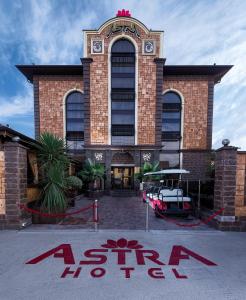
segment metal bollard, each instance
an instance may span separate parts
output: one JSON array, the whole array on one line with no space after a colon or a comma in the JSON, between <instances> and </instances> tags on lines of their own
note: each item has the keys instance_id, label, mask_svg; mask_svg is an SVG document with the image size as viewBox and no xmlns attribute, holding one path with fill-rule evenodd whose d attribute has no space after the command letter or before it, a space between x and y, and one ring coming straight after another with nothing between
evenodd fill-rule
<instances>
[{"instance_id":1,"label":"metal bollard","mask_svg":"<svg viewBox=\"0 0 246 300\"><path fill-rule=\"evenodd\" d=\"M200 213L201 201L200 202L201 198L200 195L201 197L201 180L199 180L198 183L198 217L200 217Z\"/></svg>"},{"instance_id":2,"label":"metal bollard","mask_svg":"<svg viewBox=\"0 0 246 300\"><path fill-rule=\"evenodd\" d=\"M150 199L146 198L146 226L145 231L149 231L149 200Z\"/></svg>"},{"instance_id":3,"label":"metal bollard","mask_svg":"<svg viewBox=\"0 0 246 300\"><path fill-rule=\"evenodd\" d=\"M94 220L95 230L97 233L98 229L98 200L95 200L94 203Z\"/></svg>"}]
</instances>

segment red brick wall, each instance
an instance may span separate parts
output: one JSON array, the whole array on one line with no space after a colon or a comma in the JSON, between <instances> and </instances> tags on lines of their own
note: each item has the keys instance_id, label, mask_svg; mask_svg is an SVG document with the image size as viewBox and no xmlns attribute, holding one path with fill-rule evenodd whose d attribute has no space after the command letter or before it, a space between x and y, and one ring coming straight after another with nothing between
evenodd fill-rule
<instances>
[{"instance_id":1,"label":"red brick wall","mask_svg":"<svg viewBox=\"0 0 246 300\"><path fill-rule=\"evenodd\" d=\"M182 94L184 98L184 102L183 141L183 149L207 149L209 146L207 142L207 129L208 107L208 79L200 77L188 79L175 78L164 78L163 86L163 90L174 89L178 91Z\"/></svg>"},{"instance_id":2,"label":"red brick wall","mask_svg":"<svg viewBox=\"0 0 246 300\"><path fill-rule=\"evenodd\" d=\"M155 144L155 129L156 107L156 65L153 60L153 56L139 56L139 64L138 95L138 144Z\"/></svg>"},{"instance_id":3,"label":"red brick wall","mask_svg":"<svg viewBox=\"0 0 246 300\"><path fill-rule=\"evenodd\" d=\"M30 215L21 211L19 205L26 203L27 191L27 149L23 146L14 142L9 142L4 144L5 158L5 203L6 201L5 207L6 207L4 219L2 221L0 218L0 224L3 228L14 229L19 229L21 226L21 222L29 218Z\"/></svg>"},{"instance_id":4,"label":"red brick wall","mask_svg":"<svg viewBox=\"0 0 246 300\"><path fill-rule=\"evenodd\" d=\"M90 70L91 71L90 76L90 132L91 144L108 144L108 70L107 55L93 55L93 62L91 63Z\"/></svg>"},{"instance_id":5,"label":"red brick wall","mask_svg":"<svg viewBox=\"0 0 246 300\"><path fill-rule=\"evenodd\" d=\"M236 216L243 217L241 216L246 216L246 152L241 152L243 153L238 152L237 155L237 162L236 181L236 194L235 199L236 213L235 211Z\"/></svg>"},{"instance_id":6,"label":"red brick wall","mask_svg":"<svg viewBox=\"0 0 246 300\"><path fill-rule=\"evenodd\" d=\"M78 89L83 91L83 81L82 77L76 76L39 76L39 78L34 78L39 80L39 103L40 125L40 133L48 131L60 137L64 137L64 114L63 110L64 102L63 104L65 94L69 91L73 89Z\"/></svg>"}]
</instances>

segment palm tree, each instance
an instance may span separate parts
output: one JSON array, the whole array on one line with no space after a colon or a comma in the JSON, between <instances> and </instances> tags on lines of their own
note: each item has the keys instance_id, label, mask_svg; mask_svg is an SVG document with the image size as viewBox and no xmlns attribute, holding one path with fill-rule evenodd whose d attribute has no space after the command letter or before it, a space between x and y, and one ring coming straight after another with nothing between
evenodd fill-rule
<instances>
[{"instance_id":1,"label":"palm tree","mask_svg":"<svg viewBox=\"0 0 246 300\"><path fill-rule=\"evenodd\" d=\"M66 210L67 204L67 200L65 195L65 191L73 186L77 186L82 187L82 182L78 177L75 183L75 178L68 176L68 168L70 160L66 152L67 149L64 140L50 133L46 132L40 135L39 142L37 146L37 155L43 177L43 188L39 202L41 206L42 210L50 212L61 212Z\"/></svg>"},{"instance_id":2,"label":"palm tree","mask_svg":"<svg viewBox=\"0 0 246 300\"><path fill-rule=\"evenodd\" d=\"M143 179L149 180L149 176L144 176L145 173L151 172L155 172L159 170L159 162L154 163L152 164L148 162L145 162L143 166L141 167L140 168L140 172L135 174L135 178L141 182L143 181Z\"/></svg>"},{"instance_id":3,"label":"palm tree","mask_svg":"<svg viewBox=\"0 0 246 300\"><path fill-rule=\"evenodd\" d=\"M68 167L70 161L66 153L67 149L65 142L62 138L60 138L53 134L48 132L45 132L40 135L39 142L40 143L36 145L38 152L38 160L40 164L42 169L47 170L48 170L50 166L59 165L66 167Z\"/></svg>"},{"instance_id":4,"label":"palm tree","mask_svg":"<svg viewBox=\"0 0 246 300\"><path fill-rule=\"evenodd\" d=\"M86 182L93 185L93 189L97 189L97 179L103 180L105 173L105 169L103 165L96 163L92 162L92 160L91 159L87 159L85 162L84 168L78 174L82 179L83 182Z\"/></svg>"}]
</instances>

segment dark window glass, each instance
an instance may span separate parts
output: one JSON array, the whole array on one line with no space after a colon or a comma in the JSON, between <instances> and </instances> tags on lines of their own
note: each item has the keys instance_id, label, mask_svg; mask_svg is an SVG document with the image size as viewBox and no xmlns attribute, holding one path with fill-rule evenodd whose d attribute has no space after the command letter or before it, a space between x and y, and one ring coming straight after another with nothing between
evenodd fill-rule
<instances>
[{"instance_id":1,"label":"dark window glass","mask_svg":"<svg viewBox=\"0 0 246 300\"><path fill-rule=\"evenodd\" d=\"M167 168L179 168L180 162L180 157L179 153L161 153L160 156L160 163L161 167L166 169Z\"/></svg>"},{"instance_id":2,"label":"dark window glass","mask_svg":"<svg viewBox=\"0 0 246 300\"><path fill-rule=\"evenodd\" d=\"M181 110L181 104L179 103L163 103L162 107L163 111L169 110L170 111L177 111Z\"/></svg>"},{"instance_id":3,"label":"dark window glass","mask_svg":"<svg viewBox=\"0 0 246 300\"><path fill-rule=\"evenodd\" d=\"M67 138L69 138L69 140L73 141L84 140L84 132L75 132L71 131L67 133Z\"/></svg>"},{"instance_id":4,"label":"dark window glass","mask_svg":"<svg viewBox=\"0 0 246 300\"><path fill-rule=\"evenodd\" d=\"M111 80L112 88L134 88L135 86L135 79L133 78L116 78L112 77L112 82Z\"/></svg>"},{"instance_id":5,"label":"dark window glass","mask_svg":"<svg viewBox=\"0 0 246 300\"><path fill-rule=\"evenodd\" d=\"M83 147L84 133L84 97L82 93L78 92L73 92L67 96L66 103L66 139L68 147L73 150L78 149Z\"/></svg>"},{"instance_id":6,"label":"dark window glass","mask_svg":"<svg viewBox=\"0 0 246 300\"><path fill-rule=\"evenodd\" d=\"M181 125L181 99L179 95L174 92L169 92L165 94L164 93L162 100L162 141L178 140L180 139Z\"/></svg>"},{"instance_id":7,"label":"dark window glass","mask_svg":"<svg viewBox=\"0 0 246 300\"><path fill-rule=\"evenodd\" d=\"M133 44L129 41L125 39L121 39L117 41L116 41L112 47L111 52L114 53L135 53L135 49Z\"/></svg>"},{"instance_id":8,"label":"dark window glass","mask_svg":"<svg viewBox=\"0 0 246 300\"><path fill-rule=\"evenodd\" d=\"M180 133L181 132L166 132L162 131L162 141L166 141L179 140L181 138Z\"/></svg>"},{"instance_id":9,"label":"dark window glass","mask_svg":"<svg viewBox=\"0 0 246 300\"><path fill-rule=\"evenodd\" d=\"M111 107L112 137L118 137L116 138L112 138L112 144L130 144L134 143L135 128L134 123L135 125L135 49L132 43L126 39L122 39L115 42L112 48L111 55L111 100L112 102ZM132 137L129 140L128 137Z\"/></svg>"},{"instance_id":10,"label":"dark window glass","mask_svg":"<svg viewBox=\"0 0 246 300\"><path fill-rule=\"evenodd\" d=\"M72 131L84 131L84 126L83 122L79 121L71 121L67 123L67 132Z\"/></svg>"},{"instance_id":11,"label":"dark window glass","mask_svg":"<svg viewBox=\"0 0 246 300\"><path fill-rule=\"evenodd\" d=\"M135 78L135 74L127 73L112 73L112 78ZM114 88L113 85L112 88Z\"/></svg>"},{"instance_id":12,"label":"dark window glass","mask_svg":"<svg viewBox=\"0 0 246 300\"><path fill-rule=\"evenodd\" d=\"M112 111L115 110L134 110L135 108L135 103L131 101L132 102L128 101L127 102L121 101L114 102L116 101L112 102Z\"/></svg>"},{"instance_id":13,"label":"dark window glass","mask_svg":"<svg viewBox=\"0 0 246 300\"><path fill-rule=\"evenodd\" d=\"M180 130L180 124L175 122L173 123L170 122L166 123L168 122L163 122L162 127L162 131L169 132L176 132Z\"/></svg>"},{"instance_id":14,"label":"dark window glass","mask_svg":"<svg viewBox=\"0 0 246 300\"><path fill-rule=\"evenodd\" d=\"M134 66L135 61L135 57L133 56L128 56L130 55L126 56L118 56L118 55L116 56L112 54L111 59L112 66L125 67Z\"/></svg>"},{"instance_id":15,"label":"dark window glass","mask_svg":"<svg viewBox=\"0 0 246 300\"><path fill-rule=\"evenodd\" d=\"M128 101L135 100L135 93L134 89L112 89L111 96L112 101L117 101L115 100L122 101Z\"/></svg>"},{"instance_id":16,"label":"dark window glass","mask_svg":"<svg viewBox=\"0 0 246 300\"><path fill-rule=\"evenodd\" d=\"M112 68L112 74L120 73L135 74L135 66L117 66L113 65Z\"/></svg>"},{"instance_id":17,"label":"dark window glass","mask_svg":"<svg viewBox=\"0 0 246 300\"><path fill-rule=\"evenodd\" d=\"M164 94L163 97L163 103L177 103L181 104L181 100L179 95L177 93L173 92L168 92Z\"/></svg>"},{"instance_id":18,"label":"dark window glass","mask_svg":"<svg viewBox=\"0 0 246 300\"><path fill-rule=\"evenodd\" d=\"M70 118L74 118L83 119L84 117L84 111L80 110L74 110L72 111L68 110L67 112L67 116L68 120Z\"/></svg>"},{"instance_id":19,"label":"dark window glass","mask_svg":"<svg viewBox=\"0 0 246 300\"><path fill-rule=\"evenodd\" d=\"M162 144L162 150L167 150L165 151L172 150L179 150L180 146L180 141L178 140L174 141L163 141Z\"/></svg>"},{"instance_id":20,"label":"dark window glass","mask_svg":"<svg viewBox=\"0 0 246 300\"><path fill-rule=\"evenodd\" d=\"M112 125L112 136L134 136L134 125Z\"/></svg>"},{"instance_id":21,"label":"dark window glass","mask_svg":"<svg viewBox=\"0 0 246 300\"><path fill-rule=\"evenodd\" d=\"M113 113L112 116L112 124L122 124L126 125L129 124L133 124L134 126L134 114L130 114L128 113L124 114L120 113Z\"/></svg>"}]
</instances>

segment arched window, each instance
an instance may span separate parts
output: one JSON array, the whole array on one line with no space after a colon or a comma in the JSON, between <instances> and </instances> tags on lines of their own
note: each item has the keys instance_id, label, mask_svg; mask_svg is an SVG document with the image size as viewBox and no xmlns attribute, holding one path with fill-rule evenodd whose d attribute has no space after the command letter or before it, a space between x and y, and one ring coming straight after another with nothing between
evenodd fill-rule
<instances>
[{"instance_id":1,"label":"arched window","mask_svg":"<svg viewBox=\"0 0 246 300\"><path fill-rule=\"evenodd\" d=\"M84 149L83 148L84 144L84 95L80 92L76 91L69 94L66 99L66 139L67 145L71 151Z\"/></svg>"},{"instance_id":2,"label":"arched window","mask_svg":"<svg viewBox=\"0 0 246 300\"><path fill-rule=\"evenodd\" d=\"M162 153L160 159L161 161L165 161L166 165L162 167L178 167L180 158L179 155L181 135L181 116L182 102L180 97L177 93L173 92L168 92L163 94L162 101Z\"/></svg>"},{"instance_id":3,"label":"arched window","mask_svg":"<svg viewBox=\"0 0 246 300\"><path fill-rule=\"evenodd\" d=\"M113 45L111 51L111 129L111 141L113 145L130 145L134 144L135 138L135 47L128 39L119 39Z\"/></svg>"}]
</instances>

